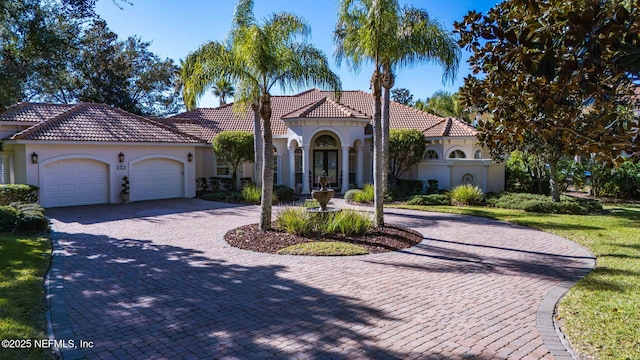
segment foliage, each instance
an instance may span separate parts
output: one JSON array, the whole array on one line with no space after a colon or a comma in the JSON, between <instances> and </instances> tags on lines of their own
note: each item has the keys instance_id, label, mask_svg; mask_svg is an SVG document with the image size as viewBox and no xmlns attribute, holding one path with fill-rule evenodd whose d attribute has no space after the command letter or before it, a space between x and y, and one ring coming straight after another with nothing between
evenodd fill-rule
<instances>
[{"instance_id":1,"label":"foliage","mask_svg":"<svg viewBox=\"0 0 640 360\"><path fill-rule=\"evenodd\" d=\"M443 90L435 92L432 96L423 101L420 100L415 103L415 107L419 110L443 117L455 117L469 122L471 118L471 113L464 108L458 94L453 94Z\"/></svg>"},{"instance_id":2,"label":"foliage","mask_svg":"<svg viewBox=\"0 0 640 360\"><path fill-rule=\"evenodd\" d=\"M7 205L14 202L33 203L38 201L38 193L39 189L37 186L25 184L0 184L0 205Z\"/></svg>"},{"instance_id":3,"label":"foliage","mask_svg":"<svg viewBox=\"0 0 640 360\"><path fill-rule=\"evenodd\" d=\"M389 144L390 144L389 157L389 163L390 183L393 188L398 178L415 165L421 161L426 148L426 143L424 135L421 130L411 129L395 129L390 131Z\"/></svg>"},{"instance_id":4,"label":"foliage","mask_svg":"<svg viewBox=\"0 0 640 360\"><path fill-rule=\"evenodd\" d=\"M15 227L16 223L18 219L18 211L15 207L6 205L2 205L0 208L0 232L4 233L13 231Z\"/></svg>"},{"instance_id":5,"label":"foliage","mask_svg":"<svg viewBox=\"0 0 640 360\"><path fill-rule=\"evenodd\" d=\"M121 190L120 194L129 194L130 185L130 181L127 175L122 178Z\"/></svg>"},{"instance_id":6,"label":"foliage","mask_svg":"<svg viewBox=\"0 0 640 360\"><path fill-rule=\"evenodd\" d=\"M302 236L309 236L314 234L327 235L337 234L348 235L362 235L371 229L373 225L371 219L361 213L351 210L341 210L343 211L324 214L308 212L303 208L297 208L289 207L281 211L278 217L277 224L277 228L286 232Z\"/></svg>"},{"instance_id":7,"label":"foliage","mask_svg":"<svg viewBox=\"0 0 640 360\"><path fill-rule=\"evenodd\" d=\"M215 82L212 86L213 95L219 98L219 105L225 105L226 103L227 96L233 97L235 93L235 89L228 79L221 77L215 81Z\"/></svg>"},{"instance_id":8,"label":"foliage","mask_svg":"<svg viewBox=\"0 0 640 360\"><path fill-rule=\"evenodd\" d=\"M461 91L464 104L492 114L492 120L480 122L480 140L491 149L494 156L498 157L512 150L528 146L549 165L549 174L554 201L559 201L558 176L558 163L563 155L597 153L599 157L615 158L623 151L634 154L638 149L638 120L630 112L635 106L632 80L638 78L638 46L637 35L640 30L640 9L636 7L624 8L621 1L586 0L579 2L525 2L513 0L498 4L485 16L472 10L455 28L460 36L459 44L473 53L469 61L473 72L477 77L467 77Z\"/></svg>"},{"instance_id":9,"label":"foliage","mask_svg":"<svg viewBox=\"0 0 640 360\"><path fill-rule=\"evenodd\" d=\"M426 194L438 194L439 192L439 181L434 179L428 179L427 182Z\"/></svg>"},{"instance_id":10,"label":"foliage","mask_svg":"<svg viewBox=\"0 0 640 360\"><path fill-rule=\"evenodd\" d=\"M549 196L525 193L502 193L492 196L488 196L486 201L488 206L510 209L514 209L523 210L529 212L559 214L577 214L575 215L598 213L602 211L602 206L598 201L587 199L580 199L562 195L560 202L553 202Z\"/></svg>"},{"instance_id":11,"label":"foliage","mask_svg":"<svg viewBox=\"0 0 640 360\"><path fill-rule=\"evenodd\" d=\"M301 17L285 12L273 13L260 22L255 19L252 0L239 0L236 6L231 31L226 42L208 42L187 56L182 66L181 77L183 84L183 96L188 109L195 108L198 98L220 78L227 78L235 87L235 106L241 111L251 106L254 111L262 120L262 147L255 150L262 155L263 165L261 183L262 188L260 228L265 231L271 227L271 221L273 189L273 142L271 126L272 109L270 92L275 85L285 90L313 85L323 87L329 87L338 92L342 86L338 76L331 71L326 58L322 52L306 42L310 32L310 27Z\"/></svg>"},{"instance_id":12,"label":"foliage","mask_svg":"<svg viewBox=\"0 0 640 360\"><path fill-rule=\"evenodd\" d=\"M399 88L391 90L391 98L396 102L405 105L409 106L413 106L413 96L408 89L402 88Z\"/></svg>"},{"instance_id":13,"label":"foliage","mask_svg":"<svg viewBox=\"0 0 640 360\"><path fill-rule=\"evenodd\" d=\"M200 195L201 199L209 201L213 201L233 203L242 203L244 200L242 193L237 191L215 191Z\"/></svg>"},{"instance_id":14,"label":"foliage","mask_svg":"<svg viewBox=\"0 0 640 360\"><path fill-rule=\"evenodd\" d=\"M261 189L259 188L254 184L250 184L244 187L243 187L242 191L241 191L243 199L247 202L251 204L259 204L260 202L261 193Z\"/></svg>"},{"instance_id":15,"label":"foliage","mask_svg":"<svg viewBox=\"0 0 640 360\"><path fill-rule=\"evenodd\" d=\"M354 192L353 199L355 202L362 203L370 203L374 201L375 193L373 184L364 184L361 192Z\"/></svg>"},{"instance_id":16,"label":"foliage","mask_svg":"<svg viewBox=\"0 0 640 360\"><path fill-rule=\"evenodd\" d=\"M22 233L38 233L47 232L49 229L49 219L44 215L44 210L39 204L17 204L16 207L19 213L16 225L16 231Z\"/></svg>"},{"instance_id":17,"label":"foliage","mask_svg":"<svg viewBox=\"0 0 640 360\"><path fill-rule=\"evenodd\" d=\"M464 185L460 185L452 189L449 193L449 197L451 198L451 202L455 205L478 205L482 203L484 199L484 193L477 185L465 184Z\"/></svg>"},{"instance_id":18,"label":"foliage","mask_svg":"<svg viewBox=\"0 0 640 360\"><path fill-rule=\"evenodd\" d=\"M339 11L334 37L336 48L335 54L338 61L345 59L353 69L358 70L363 62L372 62L374 70L371 79L371 87L374 100L373 113L374 172L375 176L374 218L376 227L384 226L384 215L383 211L384 193L387 186L390 148L389 135L390 91L395 82L394 70L398 67L411 65L421 62L436 62L444 67L444 78L453 80L456 75L459 59L459 50L450 34L438 21L431 18L424 10L406 6L401 9L397 0L371 1L360 1L340 0ZM384 104L382 99L384 87Z\"/></svg>"},{"instance_id":19,"label":"foliage","mask_svg":"<svg viewBox=\"0 0 640 360\"><path fill-rule=\"evenodd\" d=\"M320 206L319 202L315 199L305 199L305 203L304 201L303 206L305 208L319 208Z\"/></svg>"},{"instance_id":20,"label":"foliage","mask_svg":"<svg viewBox=\"0 0 640 360\"><path fill-rule=\"evenodd\" d=\"M414 195L422 193L424 185L424 181L420 180L397 179L393 188L392 189L392 194L395 199L403 198L407 198Z\"/></svg>"},{"instance_id":21,"label":"foliage","mask_svg":"<svg viewBox=\"0 0 640 360\"><path fill-rule=\"evenodd\" d=\"M601 163L592 163L590 166L592 178L591 179L592 190L595 196L601 196L623 197L632 198L640 198L640 162L628 159L619 164L609 167Z\"/></svg>"},{"instance_id":22,"label":"foliage","mask_svg":"<svg viewBox=\"0 0 640 360\"><path fill-rule=\"evenodd\" d=\"M243 163L254 160L254 134L249 132L237 131L223 131L214 137L213 142L213 149L218 161L228 166L231 170L232 186L235 190L237 179L237 168Z\"/></svg>"},{"instance_id":23,"label":"foliage","mask_svg":"<svg viewBox=\"0 0 640 360\"><path fill-rule=\"evenodd\" d=\"M362 190L358 189L351 189L344 193L344 198L346 202L353 202L356 195L356 193L362 192Z\"/></svg>"},{"instance_id":24,"label":"foliage","mask_svg":"<svg viewBox=\"0 0 640 360\"><path fill-rule=\"evenodd\" d=\"M637 330L640 326L640 317L628 315L640 313L640 278L640 248L638 244L637 230L640 226L640 207L636 205L626 205L605 208L605 213L596 215L557 215L526 213L522 211L482 207L422 207L405 205L397 207L488 217L553 233L578 243L587 248L597 257L596 268L588 275L571 288L558 305L558 316L563 322L562 330L568 337L574 349L584 358L605 359L640 359L640 349L637 345Z\"/></svg>"},{"instance_id":25,"label":"foliage","mask_svg":"<svg viewBox=\"0 0 640 360\"><path fill-rule=\"evenodd\" d=\"M274 188L274 193L278 200L282 202L289 202L293 200L294 196L294 189L290 187L283 185L275 185Z\"/></svg>"},{"instance_id":26,"label":"foliage","mask_svg":"<svg viewBox=\"0 0 640 360\"><path fill-rule=\"evenodd\" d=\"M419 205L423 206L438 205L449 205L452 203L448 195L442 194L431 194L427 195L415 195L409 199L406 203L408 205Z\"/></svg>"},{"instance_id":27,"label":"foliage","mask_svg":"<svg viewBox=\"0 0 640 360\"><path fill-rule=\"evenodd\" d=\"M360 246L348 243L336 241L332 242L324 241L317 241L306 243L298 244L286 247L278 251L277 254L288 255L298 255L321 256L346 256L363 255L368 253L368 251Z\"/></svg>"},{"instance_id":28,"label":"foliage","mask_svg":"<svg viewBox=\"0 0 640 360\"><path fill-rule=\"evenodd\" d=\"M32 236L5 234L0 234L0 243L2 247L0 254L0 304L2 304L2 320L0 324L0 339L38 339L42 340L46 339L45 312L45 303L44 278L50 264L51 248L50 239ZM48 349L43 349L36 346L21 349L13 348L0 348L0 359L54 359L53 353Z\"/></svg>"},{"instance_id":29,"label":"foliage","mask_svg":"<svg viewBox=\"0 0 640 360\"><path fill-rule=\"evenodd\" d=\"M208 181L206 177L198 177L200 178L196 178L196 182L197 188L199 191L208 191L210 186Z\"/></svg>"}]
</instances>

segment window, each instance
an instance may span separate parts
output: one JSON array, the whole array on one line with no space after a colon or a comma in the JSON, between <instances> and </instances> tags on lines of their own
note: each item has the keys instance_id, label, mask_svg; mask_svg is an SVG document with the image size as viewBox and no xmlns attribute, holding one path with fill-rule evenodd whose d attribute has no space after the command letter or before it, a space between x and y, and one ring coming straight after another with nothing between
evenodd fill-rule
<instances>
[{"instance_id":1,"label":"window","mask_svg":"<svg viewBox=\"0 0 640 360\"><path fill-rule=\"evenodd\" d=\"M478 149L474 152L474 159L482 159L483 157L482 150Z\"/></svg>"},{"instance_id":2,"label":"window","mask_svg":"<svg viewBox=\"0 0 640 360\"><path fill-rule=\"evenodd\" d=\"M357 153L355 149L350 147L349 152L349 184L356 184L357 160Z\"/></svg>"},{"instance_id":3,"label":"window","mask_svg":"<svg viewBox=\"0 0 640 360\"><path fill-rule=\"evenodd\" d=\"M316 148L334 148L338 146L336 139L329 135L321 135L316 139L314 144Z\"/></svg>"},{"instance_id":4,"label":"window","mask_svg":"<svg viewBox=\"0 0 640 360\"><path fill-rule=\"evenodd\" d=\"M274 184L279 184L278 177L278 155L277 150L274 146L273 151L273 180Z\"/></svg>"},{"instance_id":5,"label":"window","mask_svg":"<svg viewBox=\"0 0 640 360\"><path fill-rule=\"evenodd\" d=\"M426 151L423 158L427 160L434 159L439 159L438 154L435 150L431 149Z\"/></svg>"},{"instance_id":6,"label":"window","mask_svg":"<svg viewBox=\"0 0 640 360\"><path fill-rule=\"evenodd\" d=\"M455 150L450 153L449 158L466 158L466 154L461 150Z\"/></svg>"},{"instance_id":7,"label":"window","mask_svg":"<svg viewBox=\"0 0 640 360\"><path fill-rule=\"evenodd\" d=\"M219 164L216 168L216 172L217 176L231 176L229 167L223 164Z\"/></svg>"}]
</instances>

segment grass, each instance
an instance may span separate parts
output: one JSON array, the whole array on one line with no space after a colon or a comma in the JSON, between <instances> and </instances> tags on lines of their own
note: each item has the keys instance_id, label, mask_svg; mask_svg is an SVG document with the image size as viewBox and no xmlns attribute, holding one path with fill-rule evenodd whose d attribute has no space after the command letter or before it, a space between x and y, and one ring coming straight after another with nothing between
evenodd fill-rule
<instances>
[{"instance_id":1,"label":"grass","mask_svg":"<svg viewBox=\"0 0 640 360\"><path fill-rule=\"evenodd\" d=\"M344 210L337 212L325 214L307 212L304 208L296 207L289 207L281 211L278 216L277 225L278 228L289 233L304 236L308 236L313 234L328 235L334 234L351 235L363 235L373 227L373 223L369 216L353 210Z\"/></svg>"},{"instance_id":2,"label":"grass","mask_svg":"<svg viewBox=\"0 0 640 360\"><path fill-rule=\"evenodd\" d=\"M50 263L51 248L49 240L41 237L0 234L0 339L12 340L21 339L26 340L45 339L45 297L43 279ZM30 349L10 349L0 348L0 359L54 359L54 355L44 350L33 347L33 341Z\"/></svg>"},{"instance_id":3,"label":"grass","mask_svg":"<svg viewBox=\"0 0 640 360\"><path fill-rule=\"evenodd\" d=\"M343 242L324 242L321 241L317 242L313 242L293 245L282 249L278 251L278 254L293 255L329 256L342 256L363 255L368 253L368 251L361 247L356 245Z\"/></svg>"},{"instance_id":4,"label":"grass","mask_svg":"<svg viewBox=\"0 0 640 360\"><path fill-rule=\"evenodd\" d=\"M482 207L420 206L397 205L393 207L480 216L492 218L526 226L556 234L574 241L584 246L597 256L597 265L592 273L577 283L560 302L557 315L564 321L564 329L573 346L580 354L592 356L599 359L640 359L640 279L640 205L606 206L602 215L572 215L528 213L524 211Z\"/></svg>"}]
</instances>

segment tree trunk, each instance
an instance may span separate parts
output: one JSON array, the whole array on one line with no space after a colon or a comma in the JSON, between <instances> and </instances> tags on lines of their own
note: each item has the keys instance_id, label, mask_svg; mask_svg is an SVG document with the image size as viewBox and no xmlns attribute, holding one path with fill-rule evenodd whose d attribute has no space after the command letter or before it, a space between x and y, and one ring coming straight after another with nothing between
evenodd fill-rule
<instances>
[{"instance_id":1,"label":"tree trunk","mask_svg":"<svg viewBox=\"0 0 640 360\"><path fill-rule=\"evenodd\" d=\"M253 104L252 108L254 112L254 152L255 156L254 165L254 178L258 187L262 182L262 156L263 152L262 143L262 135L261 122L259 110L259 105Z\"/></svg>"},{"instance_id":2,"label":"tree trunk","mask_svg":"<svg viewBox=\"0 0 640 360\"><path fill-rule=\"evenodd\" d=\"M382 136L382 166L384 170L382 174L382 180L384 191L389 193L390 189L389 172L390 172L389 163L389 143L390 121L390 93L394 83L394 77L389 66L384 66L384 72L382 76L383 96L382 114L381 116L382 124L381 128Z\"/></svg>"},{"instance_id":3,"label":"tree trunk","mask_svg":"<svg viewBox=\"0 0 640 360\"><path fill-rule=\"evenodd\" d=\"M372 75L371 83L374 100L373 111L373 117L374 127L373 131L374 145L374 227L384 227L384 204L384 187L382 174L386 171L383 166L382 132L381 115L381 91L380 74L377 68Z\"/></svg>"},{"instance_id":4,"label":"tree trunk","mask_svg":"<svg viewBox=\"0 0 640 360\"><path fill-rule=\"evenodd\" d=\"M558 180L558 160L554 159L555 160L549 160L549 169L550 183L550 187L551 195L553 202L560 202L560 196Z\"/></svg>"},{"instance_id":5,"label":"tree trunk","mask_svg":"<svg viewBox=\"0 0 640 360\"><path fill-rule=\"evenodd\" d=\"M270 95L267 93L261 97L260 110L260 116L263 121L263 152L262 177L261 206L260 229L264 231L271 228L272 214L273 182L273 144L271 124L271 110Z\"/></svg>"}]
</instances>

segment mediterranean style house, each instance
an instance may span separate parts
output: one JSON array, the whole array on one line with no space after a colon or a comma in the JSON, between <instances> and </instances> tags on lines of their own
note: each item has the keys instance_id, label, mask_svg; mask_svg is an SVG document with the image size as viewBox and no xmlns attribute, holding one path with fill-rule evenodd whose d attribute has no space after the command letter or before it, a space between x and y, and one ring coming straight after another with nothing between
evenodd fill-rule
<instances>
[{"instance_id":1,"label":"mediterranean style house","mask_svg":"<svg viewBox=\"0 0 640 360\"><path fill-rule=\"evenodd\" d=\"M82 103L74 105L64 104L20 103L0 116L0 136L2 140L1 183L24 183L40 186L40 203L46 207L69 206L120 202L120 193L125 175L129 181L131 201L187 197L196 196L196 178L222 177L229 176L228 168L216 161L210 144L217 133L227 130L253 131L253 114L251 110L239 113L229 104L214 108L201 108L163 119L146 118L101 104ZM272 97L272 122L274 150L274 183L293 187L298 193L307 194L314 188L314 180L325 170L333 187L340 192L373 181L371 111L374 100L370 94L360 91L343 91L338 101L332 92L313 89L295 95ZM455 118L442 118L393 102L390 109L390 125L392 129L418 129L424 133L427 145L423 160L405 175L406 179L437 180L441 189L448 189L464 183L474 183L487 192L502 191L504 186L504 165L490 160L487 151L478 142L476 129ZM253 164L244 164L240 170L240 177L255 178Z\"/></svg>"}]
</instances>

